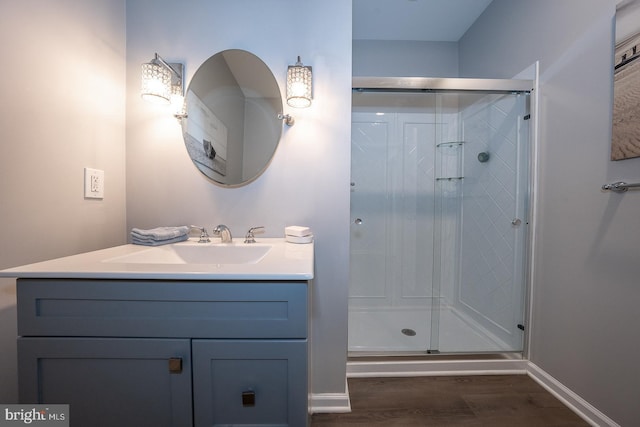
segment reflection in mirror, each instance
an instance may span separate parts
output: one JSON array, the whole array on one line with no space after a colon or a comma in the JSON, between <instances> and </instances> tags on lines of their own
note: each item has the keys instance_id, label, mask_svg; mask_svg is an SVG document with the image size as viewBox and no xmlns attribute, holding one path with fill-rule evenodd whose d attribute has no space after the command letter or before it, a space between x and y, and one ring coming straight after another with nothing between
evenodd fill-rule
<instances>
[{"instance_id":1,"label":"reflection in mirror","mask_svg":"<svg viewBox=\"0 0 640 427\"><path fill-rule=\"evenodd\" d=\"M202 64L193 77L185 96L185 101L187 117L182 120L183 136L187 150L193 162L201 172L215 182L225 186L238 186L253 181L266 169L274 154L281 135L282 123L277 117L282 110L282 100L276 79L263 61L249 52L234 49L217 53Z\"/></svg>"}]
</instances>

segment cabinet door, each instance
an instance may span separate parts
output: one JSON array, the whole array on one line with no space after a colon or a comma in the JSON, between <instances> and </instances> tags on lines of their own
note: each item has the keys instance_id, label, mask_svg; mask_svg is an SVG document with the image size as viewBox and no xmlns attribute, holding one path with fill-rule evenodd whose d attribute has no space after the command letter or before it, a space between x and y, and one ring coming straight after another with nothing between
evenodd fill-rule
<instances>
[{"instance_id":1,"label":"cabinet door","mask_svg":"<svg viewBox=\"0 0 640 427\"><path fill-rule=\"evenodd\" d=\"M70 404L70 426L111 427L115 426L132 427L154 426L183 427L192 425L190 346L189 340L151 339L33 338L20 338L18 342L19 364L19 390L21 403Z\"/></svg>"},{"instance_id":2,"label":"cabinet door","mask_svg":"<svg viewBox=\"0 0 640 427\"><path fill-rule=\"evenodd\" d=\"M307 340L194 340L192 344L193 354L194 418L195 427L206 427L235 425L252 426L282 426L299 427L308 425Z\"/></svg>"}]
</instances>

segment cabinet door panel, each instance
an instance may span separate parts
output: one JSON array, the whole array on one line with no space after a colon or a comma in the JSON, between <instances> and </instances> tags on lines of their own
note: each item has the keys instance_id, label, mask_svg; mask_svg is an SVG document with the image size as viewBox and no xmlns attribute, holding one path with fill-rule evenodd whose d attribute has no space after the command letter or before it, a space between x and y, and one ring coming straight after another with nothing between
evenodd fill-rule
<instances>
[{"instance_id":1,"label":"cabinet door panel","mask_svg":"<svg viewBox=\"0 0 640 427\"><path fill-rule=\"evenodd\" d=\"M26 403L70 404L70 426L90 426L183 427L192 425L190 348L189 340L60 338L19 338L18 343L20 387L20 402ZM175 372L180 363L174 363L174 374L169 370L169 358L178 358L182 360L181 372Z\"/></svg>"},{"instance_id":2,"label":"cabinet door panel","mask_svg":"<svg viewBox=\"0 0 640 427\"><path fill-rule=\"evenodd\" d=\"M193 340L194 422L197 427L209 427L234 425L282 427L287 426L295 427L306 426L308 417L307 404L308 395L307 378L307 340L266 340L262 341L208 340Z\"/></svg>"}]
</instances>

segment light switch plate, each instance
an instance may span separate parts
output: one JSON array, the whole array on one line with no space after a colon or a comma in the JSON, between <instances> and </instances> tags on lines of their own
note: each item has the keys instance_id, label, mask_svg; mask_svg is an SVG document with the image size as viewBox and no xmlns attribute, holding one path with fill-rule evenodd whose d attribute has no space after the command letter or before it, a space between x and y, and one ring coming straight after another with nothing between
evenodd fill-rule
<instances>
[{"instance_id":1,"label":"light switch plate","mask_svg":"<svg viewBox=\"0 0 640 427\"><path fill-rule=\"evenodd\" d=\"M88 168L84 168L84 194L85 198L102 199L104 198L104 171L96 169Z\"/></svg>"}]
</instances>

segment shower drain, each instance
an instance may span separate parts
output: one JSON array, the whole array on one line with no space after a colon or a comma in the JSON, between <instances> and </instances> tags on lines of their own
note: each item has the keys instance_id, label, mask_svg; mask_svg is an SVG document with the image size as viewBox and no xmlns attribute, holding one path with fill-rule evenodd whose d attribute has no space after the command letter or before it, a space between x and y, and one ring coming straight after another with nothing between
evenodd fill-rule
<instances>
[{"instance_id":1,"label":"shower drain","mask_svg":"<svg viewBox=\"0 0 640 427\"><path fill-rule=\"evenodd\" d=\"M401 330L402 334L406 335L407 336L414 336L416 335L416 331L412 329L408 328L406 328Z\"/></svg>"}]
</instances>

